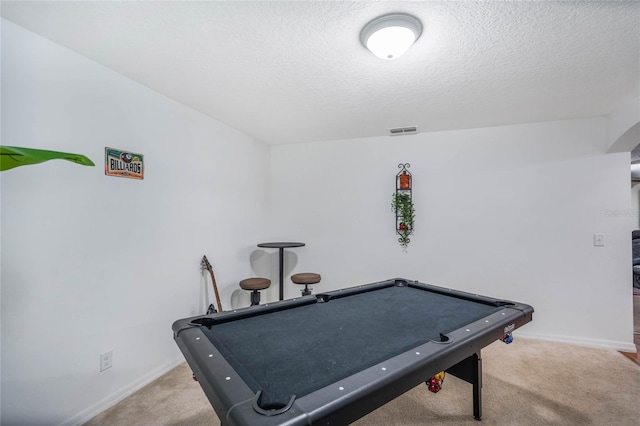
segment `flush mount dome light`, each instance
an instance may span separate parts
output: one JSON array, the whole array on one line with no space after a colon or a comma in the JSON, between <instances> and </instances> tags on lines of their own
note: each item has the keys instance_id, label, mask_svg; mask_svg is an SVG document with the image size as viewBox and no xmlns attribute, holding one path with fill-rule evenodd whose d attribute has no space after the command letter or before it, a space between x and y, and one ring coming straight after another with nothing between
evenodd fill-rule
<instances>
[{"instance_id":1,"label":"flush mount dome light","mask_svg":"<svg viewBox=\"0 0 640 426\"><path fill-rule=\"evenodd\" d=\"M422 26L419 20L411 15L397 13L382 16L375 19L367 24L363 29L360 35L361 42L366 47L375 55L380 58L387 60L394 59L404 54L419 37L422 30Z\"/></svg>"}]
</instances>

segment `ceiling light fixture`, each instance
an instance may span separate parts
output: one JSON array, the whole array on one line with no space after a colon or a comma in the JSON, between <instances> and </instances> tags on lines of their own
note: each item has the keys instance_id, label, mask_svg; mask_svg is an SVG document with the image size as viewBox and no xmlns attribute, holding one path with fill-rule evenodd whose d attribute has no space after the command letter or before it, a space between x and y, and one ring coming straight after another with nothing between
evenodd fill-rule
<instances>
[{"instance_id":1,"label":"ceiling light fixture","mask_svg":"<svg viewBox=\"0 0 640 426\"><path fill-rule=\"evenodd\" d=\"M368 23L363 29L360 35L360 39L363 45L379 58L387 60L394 59L404 54L419 37L422 31L422 26L420 21L416 18L406 14L396 13L381 16Z\"/></svg>"}]
</instances>

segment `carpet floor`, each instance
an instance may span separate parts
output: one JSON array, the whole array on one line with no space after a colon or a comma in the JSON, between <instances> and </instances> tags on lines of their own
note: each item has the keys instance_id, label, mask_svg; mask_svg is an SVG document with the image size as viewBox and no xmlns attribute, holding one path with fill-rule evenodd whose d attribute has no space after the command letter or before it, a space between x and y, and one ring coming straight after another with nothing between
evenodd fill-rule
<instances>
[{"instance_id":1,"label":"carpet floor","mask_svg":"<svg viewBox=\"0 0 640 426\"><path fill-rule=\"evenodd\" d=\"M624 426L640 424L640 367L616 351L517 338L510 346L497 341L482 350L483 366L483 421L479 424L472 417L472 386L450 375L446 377L441 391L436 394L430 392L421 384L354 423L359 426L466 425L507 425L528 426L549 425L576 426L593 425ZM198 383L192 380L190 368L184 363L86 423L90 426L169 425L220 425L219 421Z\"/></svg>"}]
</instances>

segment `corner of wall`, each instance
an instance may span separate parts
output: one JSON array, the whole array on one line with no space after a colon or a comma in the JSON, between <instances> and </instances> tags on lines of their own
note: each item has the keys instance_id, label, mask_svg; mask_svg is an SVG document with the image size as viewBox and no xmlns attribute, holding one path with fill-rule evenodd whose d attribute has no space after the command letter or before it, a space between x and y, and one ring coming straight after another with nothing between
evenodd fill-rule
<instances>
[{"instance_id":1,"label":"corner of wall","mask_svg":"<svg viewBox=\"0 0 640 426\"><path fill-rule=\"evenodd\" d=\"M628 152L634 149L640 142L640 97L636 97L631 100L623 103L610 114L606 117L607 132L606 137L606 147L605 152L609 153L622 152Z\"/></svg>"}]
</instances>

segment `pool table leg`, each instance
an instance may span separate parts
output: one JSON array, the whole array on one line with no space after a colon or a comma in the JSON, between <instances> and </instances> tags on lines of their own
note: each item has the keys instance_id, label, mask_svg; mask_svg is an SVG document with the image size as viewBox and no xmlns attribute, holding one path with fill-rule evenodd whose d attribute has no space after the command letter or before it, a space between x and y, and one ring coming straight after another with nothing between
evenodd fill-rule
<instances>
[{"instance_id":1,"label":"pool table leg","mask_svg":"<svg viewBox=\"0 0 640 426\"><path fill-rule=\"evenodd\" d=\"M445 371L473 385L473 412L475 420L481 420L482 414L482 398L481 394L482 384L482 363L480 351L479 351Z\"/></svg>"},{"instance_id":2,"label":"pool table leg","mask_svg":"<svg viewBox=\"0 0 640 426\"><path fill-rule=\"evenodd\" d=\"M473 373L474 377L473 386L473 395L474 417L477 421L481 420L482 412L482 399L481 395L482 383L482 360L479 351L471 357L476 359L473 363Z\"/></svg>"}]
</instances>

